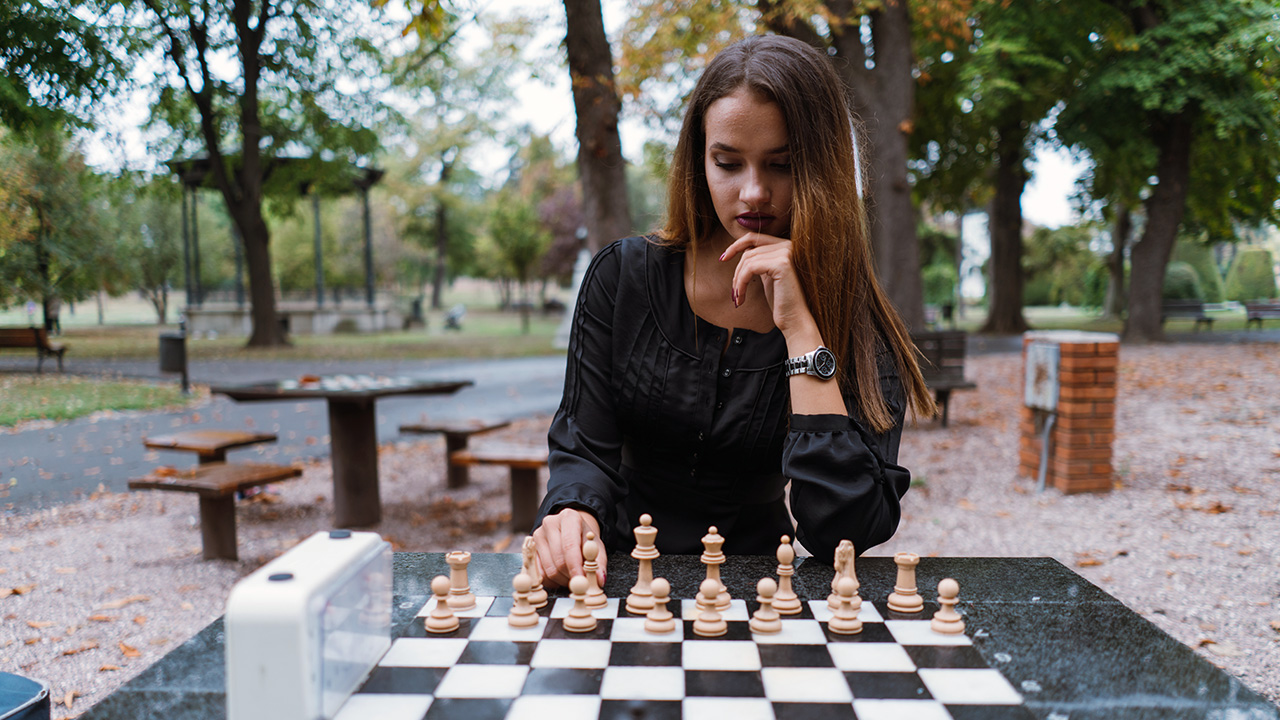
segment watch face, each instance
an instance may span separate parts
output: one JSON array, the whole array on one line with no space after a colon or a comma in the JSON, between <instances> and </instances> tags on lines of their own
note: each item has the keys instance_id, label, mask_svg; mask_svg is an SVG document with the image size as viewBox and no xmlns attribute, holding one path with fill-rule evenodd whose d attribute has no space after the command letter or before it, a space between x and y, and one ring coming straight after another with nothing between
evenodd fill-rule
<instances>
[{"instance_id":1,"label":"watch face","mask_svg":"<svg viewBox=\"0 0 1280 720\"><path fill-rule=\"evenodd\" d=\"M812 365L814 371L817 376L823 379L829 379L834 376L836 369L836 362L834 354L829 350L825 348L819 348L815 353Z\"/></svg>"}]
</instances>

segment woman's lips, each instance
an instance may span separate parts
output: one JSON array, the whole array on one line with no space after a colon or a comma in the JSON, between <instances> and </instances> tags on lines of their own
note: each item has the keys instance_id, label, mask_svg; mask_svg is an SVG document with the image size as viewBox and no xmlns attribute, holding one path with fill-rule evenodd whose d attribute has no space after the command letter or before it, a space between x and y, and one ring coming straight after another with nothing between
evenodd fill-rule
<instances>
[{"instance_id":1,"label":"woman's lips","mask_svg":"<svg viewBox=\"0 0 1280 720\"><path fill-rule=\"evenodd\" d=\"M754 232L760 232L775 218L770 215L748 213L737 216L735 219L738 224L748 230Z\"/></svg>"}]
</instances>

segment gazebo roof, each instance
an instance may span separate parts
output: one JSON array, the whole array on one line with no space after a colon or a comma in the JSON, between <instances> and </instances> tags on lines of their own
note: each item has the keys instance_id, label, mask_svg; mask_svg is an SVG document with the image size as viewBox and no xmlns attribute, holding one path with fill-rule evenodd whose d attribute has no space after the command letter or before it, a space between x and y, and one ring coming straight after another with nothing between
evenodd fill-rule
<instances>
[{"instance_id":1,"label":"gazebo roof","mask_svg":"<svg viewBox=\"0 0 1280 720\"><path fill-rule=\"evenodd\" d=\"M278 188L296 186L301 194L308 194L316 185L326 194L342 195L355 190L365 190L380 181L385 174L384 170L372 167L362 167L349 162L311 157L276 156L264 158L264 186ZM184 158L174 158L165 163L172 172L177 175L185 187L192 189L202 188L211 189L216 188L212 173L212 162L207 155ZM240 156L239 152L227 152L222 155L233 166L237 165Z\"/></svg>"}]
</instances>

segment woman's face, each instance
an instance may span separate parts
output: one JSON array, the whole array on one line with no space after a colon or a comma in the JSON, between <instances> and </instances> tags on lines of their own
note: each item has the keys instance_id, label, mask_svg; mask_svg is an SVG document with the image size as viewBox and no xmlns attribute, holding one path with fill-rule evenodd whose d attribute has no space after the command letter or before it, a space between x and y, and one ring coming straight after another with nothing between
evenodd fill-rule
<instances>
[{"instance_id":1,"label":"woman's face","mask_svg":"<svg viewBox=\"0 0 1280 720\"><path fill-rule=\"evenodd\" d=\"M714 208L723 229L733 241L751 231L779 237L789 237L792 200L792 176L786 124L777 104L763 100L744 86L717 100L708 107L705 118L705 171Z\"/></svg>"}]
</instances>

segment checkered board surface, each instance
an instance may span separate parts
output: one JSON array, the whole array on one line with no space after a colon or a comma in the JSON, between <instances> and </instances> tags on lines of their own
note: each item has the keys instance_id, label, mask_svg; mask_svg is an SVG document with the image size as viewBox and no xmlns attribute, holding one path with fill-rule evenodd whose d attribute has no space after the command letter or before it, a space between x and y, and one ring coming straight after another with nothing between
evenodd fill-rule
<instances>
[{"instance_id":1,"label":"checkered board surface","mask_svg":"<svg viewBox=\"0 0 1280 720\"><path fill-rule=\"evenodd\" d=\"M749 720L766 719L947 720L1032 718L1018 693L999 672L988 667L967 636L934 634L927 619L886 620L884 607L864 600L860 614L864 631L852 636L829 632L826 601L810 601L799 615L784 616L782 633L763 636L750 632L747 602L735 599L727 613L728 633L718 638L701 638L691 631L697 612L692 599L679 602L683 620L672 634L656 635L644 631L644 618L630 614L611 598L608 607L594 612L599 626L589 633L568 632L562 624L573 601L560 597L541 609L537 628L515 629L506 623L512 598L477 597L477 608L461 613L458 631L438 635L426 633L422 620L435 605L432 598L341 709L335 720L549 719L553 720L624 719Z\"/></svg>"}]
</instances>

